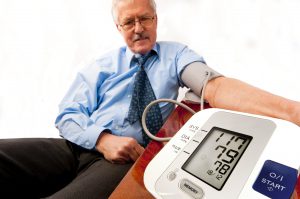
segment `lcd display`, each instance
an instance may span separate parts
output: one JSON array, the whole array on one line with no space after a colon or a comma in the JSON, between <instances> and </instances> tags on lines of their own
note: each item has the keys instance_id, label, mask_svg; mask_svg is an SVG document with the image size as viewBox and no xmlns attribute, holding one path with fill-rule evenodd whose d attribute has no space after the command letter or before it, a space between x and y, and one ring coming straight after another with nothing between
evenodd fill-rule
<instances>
[{"instance_id":1,"label":"lcd display","mask_svg":"<svg viewBox=\"0 0 300 199\"><path fill-rule=\"evenodd\" d=\"M227 180L252 139L252 137L247 135L231 131L217 127L213 127L210 131L206 137L199 145L196 149L183 165L182 169L201 180L220 191Z\"/></svg>"}]
</instances>

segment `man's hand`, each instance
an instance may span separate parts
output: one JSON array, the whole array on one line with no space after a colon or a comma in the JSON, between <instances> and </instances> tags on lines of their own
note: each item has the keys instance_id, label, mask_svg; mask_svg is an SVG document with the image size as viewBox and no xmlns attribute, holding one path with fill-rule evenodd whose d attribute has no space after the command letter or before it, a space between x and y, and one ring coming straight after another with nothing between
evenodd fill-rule
<instances>
[{"instance_id":1,"label":"man's hand","mask_svg":"<svg viewBox=\"0 0 300 199\"><path fill-rule=\"evenodd\" d=\"M113 135L109 133L102 132L96 144L96 147L99 152L102 153L107 160L113 163L124 164L131 161L135 161L144 151L144 148L140 145L138 143L135 139L128 137L122 137Z\"/></svg>"}]
</instances>

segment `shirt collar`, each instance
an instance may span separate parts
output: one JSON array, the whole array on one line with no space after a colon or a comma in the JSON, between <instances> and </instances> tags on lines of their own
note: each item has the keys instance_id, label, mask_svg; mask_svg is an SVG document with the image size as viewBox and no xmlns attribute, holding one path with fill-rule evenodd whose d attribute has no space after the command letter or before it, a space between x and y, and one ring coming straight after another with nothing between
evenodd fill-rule
<instances>
[{"instance_id":1,"label":"shirt collar","mask_svg":"<svg viewBox=\"0 0 300 199\"><path fill-rule=\"evenodd\" d=\"M125 54L126 58L128 64L129 62L129 68L133 66L133 65L132 61L135 54L127 47L126 48L126 56ZM159 47L157 43L155 43L154 47L152 49L156 54L158 57L159 60L160 58Z\"/></svg>"}]
</instances>

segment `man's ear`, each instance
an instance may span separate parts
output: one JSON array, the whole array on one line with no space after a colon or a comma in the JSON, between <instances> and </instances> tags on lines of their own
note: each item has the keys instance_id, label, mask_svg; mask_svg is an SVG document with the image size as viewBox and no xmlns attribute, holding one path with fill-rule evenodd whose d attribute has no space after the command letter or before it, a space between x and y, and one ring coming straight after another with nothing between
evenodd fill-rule
<instances>
[{"instance_id":1,"label":"man's ear","mask_svg":"<svg viewBox=\"0 0 300 199\"><path fill-rule=\"evenodd\" d=\"M121 34L121 27L117 24L115 24L116 27Z\"/></svg>"}]
</instances>

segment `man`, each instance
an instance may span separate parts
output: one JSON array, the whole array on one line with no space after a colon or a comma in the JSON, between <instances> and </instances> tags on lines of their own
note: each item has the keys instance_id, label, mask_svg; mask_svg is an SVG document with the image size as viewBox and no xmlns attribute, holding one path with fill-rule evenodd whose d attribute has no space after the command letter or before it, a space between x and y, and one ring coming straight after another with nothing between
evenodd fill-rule
<instances>
[{"instance_id":1,"label":"man","mask_svg":"<svg viewBox=\"0 0 300 199\"><path fill-rule=\"evenodd\" d=\"M200 93L202 89L201 82L205 79L207 70L212 74L204 92L204 97L211 106L228 109L253 113L275 117L287 120L300 125L300 103L276 96L248 85L240 81L222 76L205 65L203 58L182 44L171 42L156 42L157 17L154 0L114 0L112 11L116 27L124 39L127 46L108 53L91 65L79 72L71 87L60 105L60 113L57 118L56 125L64 139L12 139L0 141L0 197L17 198L39 198L43 197L56 198L107 198L114 189L136 159L142 154L147 143L139 121L130 122L132 110L136 96L134 95L136 74L143 68L145 70L156 98L167 98L176 99L179 86L187 85L193 89L196 93ZM185 75L190 74L190 70L198 70L199 86L183 79ZM163 120L165 120L174 106L163 103L159 106ZM145 55L149 57L144 63L140 64L137 59Z\"/></svg>"}]
</instances>

